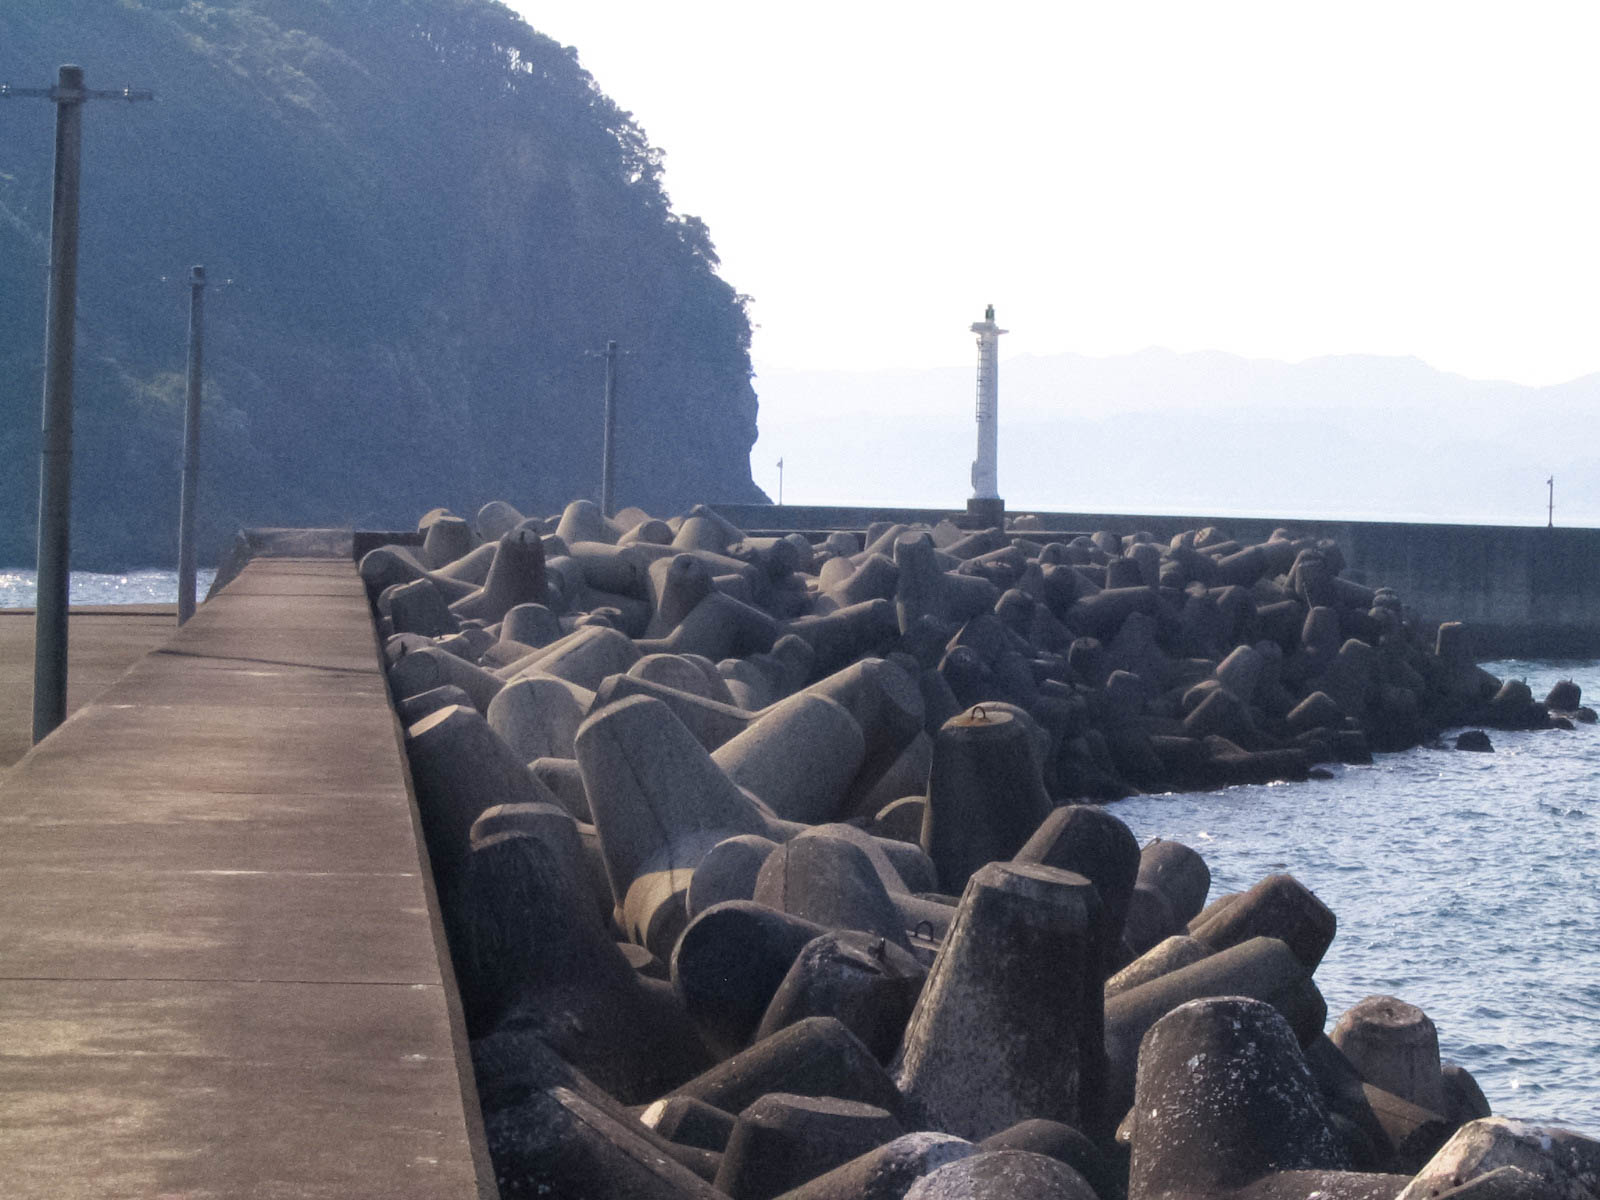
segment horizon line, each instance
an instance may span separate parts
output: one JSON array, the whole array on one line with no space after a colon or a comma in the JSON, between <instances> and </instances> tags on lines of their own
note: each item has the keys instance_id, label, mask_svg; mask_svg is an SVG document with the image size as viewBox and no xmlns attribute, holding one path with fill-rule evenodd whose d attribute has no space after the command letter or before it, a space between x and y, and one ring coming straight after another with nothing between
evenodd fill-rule
<instances>
[{"instance_id":1,"label":"horizon line","mask_svg":"<svg viewBox=\"0 0 1600 1200\"><path fill-rule=\"evenodd\" d=\"M1028 350L1000 358L1000 364L1070 358L1102 362L1156 355L1184 358L1219 356L1247 363L1265 363L1293 367L1340 359L1366 359L1399 362L1414 362L1437 374L1474 383L1496 384L1538 390L1561 387L1600 375L1600 368L1545 383L1531 383L1504 376L1472 375L1438 366L1417 354L1358 351L1320 353L1294 359L1252 354L1222 349L1176 350L1164 345L1150 344L1136 350L1101 354L1074 350L1046 351ZM945 363L862 366L802 366L779 364L752 365L752 378L758 379L764 374L888 375L972 370L971 361Z\"/></svg>"}]
</instances>

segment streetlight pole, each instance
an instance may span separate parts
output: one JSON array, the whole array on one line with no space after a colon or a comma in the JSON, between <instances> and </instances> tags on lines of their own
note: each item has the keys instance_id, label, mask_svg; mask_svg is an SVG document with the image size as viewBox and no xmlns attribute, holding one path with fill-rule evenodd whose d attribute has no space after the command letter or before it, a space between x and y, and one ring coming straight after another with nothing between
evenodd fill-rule
<instances>
[{"instance_id":1,"label":"streetlight pole","mask_svg":"<svg viewBox=\"0 0 1600 1200\"><path fill-rule=\"evenodd\" d=\"M203 295L206 284L205 267L197 265L192 269L183 459L180 498L177 618L181 626L193 615L196 601L196 552L195 537L203 372Z\"/></svg>"},{"instance_id":2,"label":"streetlight pole","mask_svg":"<svg viewBox=\"0 0 1600 1200\"><path fill-rule=\"evenodd\" d=\"M88 99L116 98L130 101L154 99L149 92L86 90L81 66L61 65L54 89L21 89L0 85L0 97L47 97L57 105L51 225L50 278L48 290L42 416L40 492L37 551L37 584L32 738L36 744L66 719L72 432L82 107Z\"/></svg>"}]
</instances>

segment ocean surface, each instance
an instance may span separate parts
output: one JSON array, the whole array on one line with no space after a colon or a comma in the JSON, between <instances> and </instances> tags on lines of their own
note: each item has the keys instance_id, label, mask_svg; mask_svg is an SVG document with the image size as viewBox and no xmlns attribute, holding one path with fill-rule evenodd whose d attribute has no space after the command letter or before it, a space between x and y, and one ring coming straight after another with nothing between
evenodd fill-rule
<instances>
[{"instance_id":1,"label":"ocean surface","mask_svg":"<svg viewBox=\"0 0 1600 1200\"><path fill-rule=\"evenodd\" d=\"M1494 754L1421 749L1379 757L1371 767L1335 766L1333 780L1232 788L1212 793L1141 796L1108 806L1143 842L1155 837L1180 840L1204 854L1212 873L1212 895L1244 889L1266 875L1287 870L1335 911L1339 931L1316 976L1333 1019L1367 995L1392 994L1423 1008L1437 1025L1442 1054L1472 1071L1497 1114L1562 1125L1600 1137L1600 727L1581 725L1574 731L1490 732ZM73 573L70 598L74 604L174 603L176 572L141 569L120 574ZM1509 661L1483 664L1500 678L1523 678L1540 698L1562 677L1579 682L1587 702L1600 707L1600 662ZM0 608L34 604L33 571L0 570ZM201 597L215 572L201 571Z\"/></svg>"},{"instance_id":2,"label":"ocean surface","mask_svg":"<svg viewBox=\"0 0 1600 1200\"><path fill-rule=\"evenodd\" d=\"M176 604L178 592L176 570L139 569L117 573L71 572L69 583L69 605L152 604ZM0 568L0 608L34 607L36 598L37 583L35 570ZM204 599L216 574L215 568L197 570L197 599Z\"/></svg>"},{"instance_id":3,"label":"ocean surface","mask_svg":"<svg viewBox=\"0 0 1600 1200\"><path fill-rule=\"evenodd\" d=\"M1134 798L1108 806L1144 842L1156 837L1181 841L1203 854L1212 872L1211 896L1245 889L1266 874L1287 871L1317 894L1338 916L1338 933L1315 977L1329 1006L1329 1029L1343 1011L1370 994L1394 995L1423 1009L1437 1026L1442 1056L1470 1069L1497 1114L1556 1124L1600 1137L1600 727L1581 725L1574 731L1489 732L1494 754L1421 749L1377 757L1373 766L1335 766L1335 779ZM1509 661L1482 664L1500 678L1524 678L1540 699L1562 677L1580 683L1586 703L1600 702L1600 662Z\"/></svg>"}]
</instances>

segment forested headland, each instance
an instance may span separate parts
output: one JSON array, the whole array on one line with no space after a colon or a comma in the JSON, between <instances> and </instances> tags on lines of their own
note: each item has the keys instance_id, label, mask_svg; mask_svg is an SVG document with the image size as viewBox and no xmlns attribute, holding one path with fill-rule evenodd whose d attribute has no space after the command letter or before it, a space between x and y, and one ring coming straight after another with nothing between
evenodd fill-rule
<instances>
[{"instance_id":1,"label":"forested headland","mask_svg":"<svg viewBox=\"0 0 1600 1200\"><path fill-rule=\"evenodd\" d=\"M598 490L604 342L621 344L617 502L666 512L699 500L760 500L747 463L756 428L746 300L724 279L705 223L673 210L662 184L662 153L579 65L576 52L534 31L505 6L486 0L14 0L0 8L0 79L22 87L53 84L58 63L81 64L90 88L151 88L155 103L85 105L74 494L74 566L161 564L175 559L189 266L205 263L209 274L201 506L202 562L242 525L403 526L440 501L464 513L497 496L533 512ZM33 563L54 106L40 99L0 100L0 513L0 566Z\"/></svg>"}]
</instances>

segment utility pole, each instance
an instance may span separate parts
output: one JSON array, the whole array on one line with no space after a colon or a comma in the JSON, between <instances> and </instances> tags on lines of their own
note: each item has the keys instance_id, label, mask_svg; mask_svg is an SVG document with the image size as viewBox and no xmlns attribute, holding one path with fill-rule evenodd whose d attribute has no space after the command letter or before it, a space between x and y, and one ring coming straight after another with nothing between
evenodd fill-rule
<instances>
[{"instance_id":1,"label":"utility pole","mask_svg":"<svg viewBox=\"0 0 1600 1200\"><path fill-rule=\"evenodd\" d=\"M600 497L600 506L604 515L611 518L615 512L615 497L614 492L615 474L616 424L616 375L618 358L631 352L619 350L614 340L608 340L604 352L584 351L584 357L602 357L605 361L605 376L603 400L603 436Z\"/></svg>"},{"instance_id":2,"label":"utility pole","mask_svg":"<svg viewBox=\"0 0 1600 1200\"><path fill-rule=\"evenodd\" d=\"M202 393L203 353L203 295L206 284L205 267L197 265L192 268L183 459L180 496L177 618L180 626L192 617L196 602L196 557L195 534Z\"/></svg>"},{"instance_id":3,"label":"utility pole","mask_svg":"<svg viewBox=\"0 0 1600 1200\"><path fill-rule=\"evenodd\" d=\"M614 497L614 485L616 418L615 400L616 390L617 343L613 340L608 340L605 351L605 377L603 410L604 414L601 501L602 514L608 518L615 514Z\"/></svg>"},{"instance_id":4,"label":"utility pole","mask_svg":"<svg viewBox=\"0 0 1600 1200\"><path fill-rule=\"evenodd\" d=\"M92 99L152 100L153 93L130 90L92 91L85 88L82 67L62 64L55 88L17 88L0 84L0 98L23 97L46 98L57 104L51 225L50 278L47 303L37 554L37 584L32 738L36 744L63 722L66 715L72 429L82 104Z\"/></svg>"},{"instance_id":5,"label":"utility pole","mask_svg":"<svg viewBox=\"0 0 1600 1200\"><path fill-rule=\"evenodd\" d=\"M1547 485L1549 490L1548 501L1548 507L1547 528L1553 528L1553 475L1547 479Z\"/></svg>"}]
</instances>

